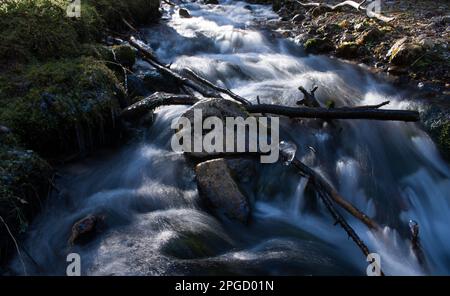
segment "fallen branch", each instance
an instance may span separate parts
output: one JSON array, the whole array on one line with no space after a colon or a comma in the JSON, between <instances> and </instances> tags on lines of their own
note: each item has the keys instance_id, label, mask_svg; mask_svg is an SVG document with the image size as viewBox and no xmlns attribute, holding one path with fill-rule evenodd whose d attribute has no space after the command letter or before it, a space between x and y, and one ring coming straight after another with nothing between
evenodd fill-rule
<instances>
[{"instance_id":1,"label":"fallen branch","mask_svg":"<svg viewBox=\"0 0 450 296\"><path fill-rule=\"evenodd\" d=\"M121 112L120 116L127 120L137 119L143 116L149 111L153 110L161 106L168 105L192 105L199 101L199 99L195 97L190 95L170 94L166 93L156 92L150 96L143 99L137 102L126 108Z\"/></svg>"},{"instance_id":2,"label":"fallen branch","mask_svg":"<svg viewBox=\"0 0 450 296\"><path fill-rule=\"evenodd\" d=\"M303 105L309 107L321 107L320 103L319 103L315 97L315 92L318 88L318 86L314 86L309 93L303 86L301 86L297 88L303 93L304 97L304 98L296 103L298 105Z\"/></svg>"},{"instance_id":3,"label":"fallen branch","mask_svg":"<svg viewBox=\"0 0 450 296\"><path fill-rule=\"evenodd\" d=\"M326 3L308 2L303 2L296 0L293 1L297 3L303 7L322 7L327 9L328 10L333 11L345 6L349 6L356 9L358 11L364 12L367 16L371 18L372 17L384 22L389 22L393 20L395 18L391 17L387 17L380 14L372 10L368 10L368 7L363 7L362 5L367 1L365 0L361 1L363 2L358 3L354 1L344 1L335 5L325 4Z\"/></svg>"},{"instance_id":4,"label":"fallen branch","mask_svg":"<svg viewBox=\"0 0 450 296\"><path fill-rule=\"evenodd\" d=\"M391 102L389 101L384 101L384 102L374 105L369 105L357 106L353 108L362 109L377 109L381 107L389 104Z\"/></svg>"},{"instance_id":5,"label":"fallen branch","mask_svg":"<svg viewBox=\"0 0 450 296\"><path fill-rule=\"evenodd\" d=\"M164 76L169 77L175 81L180 87L185 86L191 88L195 91L206 97L216 97L220 96L215 92L212 92L203 87L189 79L183 77L177 73L174 72L160 62L158 60L154 54L148 46L144 43L140 41L135 39L134 37L130 37L128 41L130 45L137 49L140 54L142 55L143 59L156 69L159 72Z\"/></svg>"},{"instance_id":6,"label":"fallen branch","mask_svg":"<svg viewBox=\"0 0 450 296\"><path fill-rule=\"evenodd\" d=\"M267 113L271 114L282 115L293 118L309 118L332 119L356 119L379 120L387 120L398 121L415 122L420 120L418 111L381 109L350 107L334 108L330 109L321 107L316 108L304 107L291 107L268 104L261 104L259 105L255 105L245 106L248 112L253 113Z\"/></svg>"},{"instance_id":7,"label":"fallen branch","mask_svg":"<svg viewBox=\"0 0 450 296\"><path fill-rule=\"evenodd\" d=\"M308 177L308 181L312 184L320 198L335 221L335 225L339 224L346 232L350 238L351 238L366 257L371 253L367 246L334 206L333 201L339 205L351 214L369 227L369 229L376 230L380 229L376 222L375 222L344 199L337 193L329 183L313 170L296 158L294 158L291 163L294 167L298 169L302 175ZM381 275L385 275L384 274L380 269ZM282 154L282 156L287 157Z\"/></svg>"},{"instance_id":8,"label":"fallen branch","mask_svg":"<svg viewBox=\"0 0 450 296\"><path fill-rule=\"evenodd\" d=\"M370 229L379 230L380 228L376 222L371 219L365 214L343 198L327 181L312 169L307 166L297 159L295 157L292 162L292 163L303 175L307 176L317 191L325 192L332 200L338 204L353 216L359 220L363 223Z\"/></svg>"}]
</instances>

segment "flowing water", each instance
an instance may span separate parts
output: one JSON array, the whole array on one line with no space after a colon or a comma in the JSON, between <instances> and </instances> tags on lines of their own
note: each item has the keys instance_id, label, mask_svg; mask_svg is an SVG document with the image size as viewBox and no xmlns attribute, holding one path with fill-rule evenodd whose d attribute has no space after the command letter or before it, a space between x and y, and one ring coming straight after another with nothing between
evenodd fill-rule
<instances>
[{"instance_id":1,"label":"flowing water","mask_svg":"<svg viewBox=\"0 0 450 296\"><path fill-rule=\"evenodd\" d=\"M249 226L217 217L205 210L199 197L193 171L182 155L172 152L170 123L186 109L185 105L159 108L154 124L146 130L144 139L115 152L62 168L58 185L67 189L50 198L43 213L35 220L23 244L38 264L38 269L24 256L30 274L65 274L67 253L75 252L81 255L82 273L90 275L203 275L226 274L312 275L366 274L367 260L339 226L335 226L322 204L308 194L307 181L283 163L259 166L258 173L242 184L252 203L252 220ZM374 235L356 219L346 216L349 222L373 252L380 254L382 270L387 274L450 274L450 170L441 158L429 137L414 123L349 120L336 122L337 127L320 128L313 120L306 121L281 119L281 139L295 143L297 157L318 171L334 185L342 195L385 227L381 233ZM307 89L318 84L317 98L323 103L332 98L337 106L372 104L390 100L389 108L407 109L415 103L407 100L408 92L394 87L372 75L360 67L322 56L305 55L294 40L284 39L261 27L260 23L276 21L277 17L269 7L232 1L219 5L181 4L190 11L192 18L180 18L175 7L165 6L164 21L141 31L159 57L176 69L188 67L217 84L222 85L255 102L258 94L262 103L274 103L292 106L303 96L296 88L301 85ZM100 213L106 216L107 227L92 241L85 245L70 248L67 243L73 223L91 213ZM408 223L411 218L418 222L425 265L419 263L410 245ZM11 266L18 273L24 273L17 257ZM141 61L137 70L144 71L150 67Z\"/></svg>"}]
</instances>

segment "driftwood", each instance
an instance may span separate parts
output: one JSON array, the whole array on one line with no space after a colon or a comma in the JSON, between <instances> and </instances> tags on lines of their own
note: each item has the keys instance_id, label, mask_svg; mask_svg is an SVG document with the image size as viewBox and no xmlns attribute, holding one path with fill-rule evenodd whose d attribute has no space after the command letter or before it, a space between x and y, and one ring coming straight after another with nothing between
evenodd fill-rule
<instances>
[{"instance_id":1,"label":"driftwood","mask_svg":"<svg viewBox=\"0 0 450 296\"><path fill-rule=\"evenodd\" d=\"M123 119L130 120L138 119L144 115L149 111L153 110L161 106L168 105L192 105L199 101L199 99L193 96L189 95L172 94L157 92L131 105L123 110L120 115Z\"/></svg>"},{"instance_id":2,"label":"driftwood","mask_svg":"<svg viewBox=\"0 0 450 296\"><path fill-rule=\"evenodd\" d=\"M261 113L281 115L293 118L309 118L332 119L358 119L377 120L400 121L415 122L420 120L418 111L400 110L377 109L372 107L368 108L352 107L332 108L332 109L320 107L316 108L304 107L291 107L268 104L261 104L259 105L254 105L246 106L247 111L251 113Z\"/></svg>"},{"instance_id":3,"label":"driftwood","mask_svg":"<svg viewBox=\"0 0 450 296\"><path fill-rule=\"evenodd\" d=\"M218 94L207 89L189 79L186 78L171 70L160 62L158 60L154 54L148 46L144 43L132 37L128 40L130 45L137 49L140 54L142 55L143 59L156 69L162 75L170 78L174 80L180 87L185 86L190 88L197 92L206 97L218 97Z\"/></svg>"},{"instance_id":4,"label":"driftwood","mask_svg":"<svg viewBox=\"0 0 450 296\"><path fill-rule=\"evenodd\" d=\"M326 3L310 2L303 2L296 0L293 1L297 3L303 7L322 7L330 11L334 11L343 7L348 6L353 8L366 14L368 17L372 17L384 22L389 22L393 20L395 18L391 17L387 17L380 14L374 11L368 10L369 7L365 7L361 5L368 1L364 0L362 2L358 3L354 1L344 1L335 5L325 4Z\"/></svg>"}]
</instances>

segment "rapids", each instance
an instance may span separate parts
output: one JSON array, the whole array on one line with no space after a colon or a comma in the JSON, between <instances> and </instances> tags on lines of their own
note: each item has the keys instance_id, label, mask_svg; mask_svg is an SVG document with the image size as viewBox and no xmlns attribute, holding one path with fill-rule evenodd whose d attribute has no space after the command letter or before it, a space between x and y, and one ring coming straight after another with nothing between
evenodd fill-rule
<instances>
[{"instance_id":1,"label":"rapids","mask_svg":"<svg viewBox=\"0 0 450 296\"><path fill-rule=\"evenodd\" d=\"M142 139L123 148L63 167L58 184L64 191L50 197L42 213L34 222L22 243L41 267L36 269L24 256L30 274L65 274L67 253L74 252L81 254L82 274L91 275L210 275L233 274L280 275L366 275L367 261L342 229L334 225L322 204L308 197L305 179L283 164L261 165L251 181L243 185L252 203L252 222L247 226L215 217L204 208L199 198L193 171L182 155L172 152L169 141L173 133L169 124L188 107L174 106L159 108L155 121ZM427 134L416 124L400 122L381 122L358 120L339 121L340 132L319 128L283 118L280 122L283 132L280 139L296 143L296 156L317 170L333 184L342 195L385 227L382 234L374 235L358 221L347 215L348 220L372 251L380 254L382 270L389 275L450 274L450 171ZM361 67L323 56L306 55L294 40L281 38L259 24L278 20L270 7L233 1L221 1L221 5L180 4L191 12L192 18L180 18L176 8L164 4L164 15L159 24L142 29L141 33L163 62L172 63L172 69L180 69L187 66L213 82L222 85L255 102L258 95L263 103L274 103L292 106L303 95L296 89L301 85L308 89L318 84L317 98L323 103L332 98L337 106L373 104L390 99L389 108L411 109L416 103L408 100L408 90L397 89ZM107 215L108 227L90 243L69 249L67 242L73 223L86 215L98 212ZM410 218L419 223L421 243L427 263L427 268L421 267L410 247L408 225ZM16 257L10 267L18 274L23 273L20 261ZM140 60L135 71L146 71L151 67Z\"/></svg>"}]
</instances>

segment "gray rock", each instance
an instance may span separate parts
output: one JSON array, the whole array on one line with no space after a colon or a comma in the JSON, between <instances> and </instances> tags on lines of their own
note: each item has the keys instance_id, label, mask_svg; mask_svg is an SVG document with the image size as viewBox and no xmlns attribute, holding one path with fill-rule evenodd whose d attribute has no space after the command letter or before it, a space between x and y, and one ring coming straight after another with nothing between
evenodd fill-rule
<instances>
[{"instance_id":1,"label":"gray rock","mask_svg":"<svg viewBox=\"0 0 450 296\"><path fill-rule=\"evenodd\" d=\"M225 141L225 126L227 116L232 118L241 117L245 119L250 116L245 109L239 104L230 100L211 98L213 99L209 99L203 100L195 104L184 113L181 117L187 118L191 124L191 150L185 149L185 153L191 156L199 158L223 154L223 152L208 152L204 151L200 152L194 152L193 146L194 142L193 126L194 122L194 114L195 110L201 110L203 119L214 116L220 118L223 124L224 137ZM181 129L175 134L179 137L185 137L190 135L184 135ZM246 148L249 141L249 133L246 133L246 140L245 138ZM236 148L237 138L237 133L235 133L234 144ZM225 146L226 142L224 141L223 151L226 151ZM207 134L209 132L204 132L203 136ZM250 135L255 137L258 135Z\"/></svg>"},{"instance_id":2,"label":"gray rock","mask_svg":"<svg viewBox=\"0 0 450 296\"><path fill-rule=\"evenodd\" d=\"M188 10L184 8L180 8L179 11L179 15L183 18L191 18L191 16Z\"/></svg>"},{"instance_id":3,"label":"gray rock","mask_svg":"<svg viewBox=\"0 0 450 296\"><path fill-rule=\"evenodd\" d=\"M209 206L210 206L217 212L225 214L228 218L237 220L243 223L247 223L250 215L250 207L247 199L239 189L236 183L231 176L230 171L225 160L223 159L215 159L198 164L195 168L197 179L198 188L201 196Z\"/></svg>"}]
</instances>

